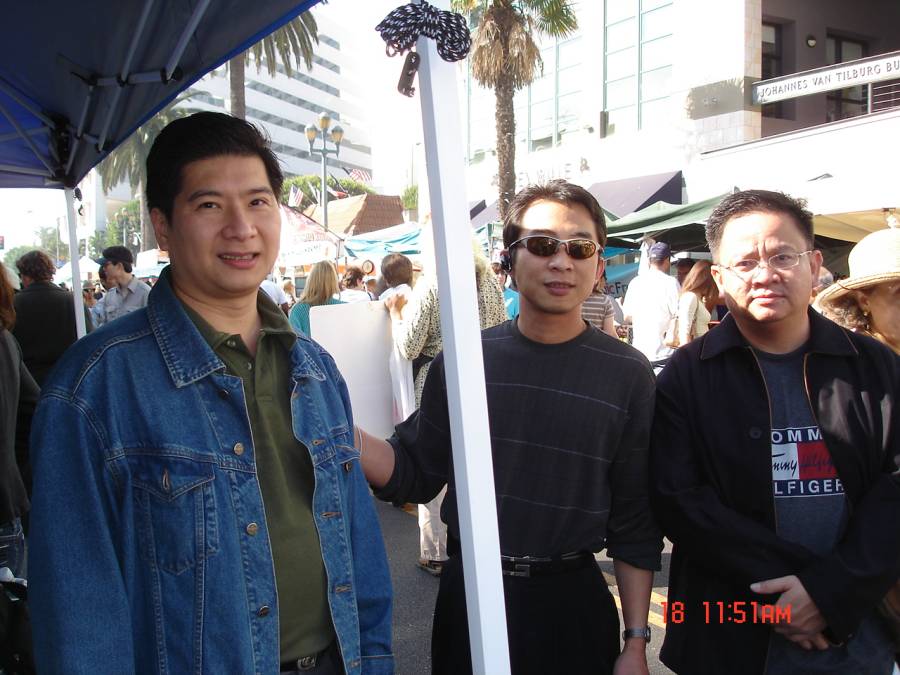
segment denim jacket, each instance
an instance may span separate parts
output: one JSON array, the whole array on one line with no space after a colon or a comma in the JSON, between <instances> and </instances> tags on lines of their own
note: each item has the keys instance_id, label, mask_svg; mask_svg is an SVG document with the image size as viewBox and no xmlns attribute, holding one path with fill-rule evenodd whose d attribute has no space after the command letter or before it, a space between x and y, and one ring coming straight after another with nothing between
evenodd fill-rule
<instances>
[{"instance_id":1,"label":"denim jacket","mask_svg":"<svg viewBox=\"0 0 900 675\"><path fill-rule=\"evenodd\" d=\"M279 672L279 616L273 562L241 378L227 375L224 366L184 312L164 274L151 293L147 307L120 318L76 343L64 356L43 391L32 429L34 493L30 540L30 598L37 665L40 673L270 674ZM330 355L312 341L299 335L291 353L293 388L291 403L294 435L310 452L315 473L313 509L328 580L328 600L347 675L393 673L391 646L391 582L379 525L353 442L353 422L347 388Z\"/></svg>"}]
</instances>

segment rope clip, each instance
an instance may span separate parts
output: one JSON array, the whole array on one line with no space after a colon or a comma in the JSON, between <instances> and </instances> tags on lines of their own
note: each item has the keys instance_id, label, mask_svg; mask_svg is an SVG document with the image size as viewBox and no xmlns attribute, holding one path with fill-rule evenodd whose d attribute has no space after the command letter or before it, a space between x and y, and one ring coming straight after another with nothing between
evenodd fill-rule
<instances>
[{"instance_id":1,"label":"rope clip","mask_svg":"<svg viewBox=\"0 0 900 675\"><path fill-rule=\"evenodd\" d=\"M421 57L415 51L411 50L406 56L398 85L398 91L402 94L408 97L414 96L415 90L413 83L421 61Z\"/></svg>"}]
</instances>

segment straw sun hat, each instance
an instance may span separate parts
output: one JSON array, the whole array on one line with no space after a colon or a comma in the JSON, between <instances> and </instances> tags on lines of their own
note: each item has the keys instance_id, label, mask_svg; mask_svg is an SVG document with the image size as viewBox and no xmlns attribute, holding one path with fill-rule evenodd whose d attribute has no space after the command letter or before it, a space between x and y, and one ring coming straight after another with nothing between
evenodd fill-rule
<instances>
[{"instance_id":1,"label":"straw sun hat","mask_svg":"<svg viewBox=\"0 0 900 675\"><path fill-rule=\"evenodd\" d=\"M854 246L849 255L849 278L837 281L819 294L818 301L821 305L826 306L844 296L850 291L862 289L881 283L900 280L900 229L892 228L874 232L864 237Z\"/></svg>"}]
</instances>

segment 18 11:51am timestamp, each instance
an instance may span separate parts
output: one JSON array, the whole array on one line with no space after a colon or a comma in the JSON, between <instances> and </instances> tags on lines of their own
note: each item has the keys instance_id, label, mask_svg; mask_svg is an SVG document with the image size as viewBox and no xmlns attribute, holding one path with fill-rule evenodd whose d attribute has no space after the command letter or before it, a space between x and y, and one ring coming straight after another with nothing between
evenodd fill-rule
<instances>
[{"instance_id":1,"label":"18 11:51am timestamp","mask_svg":"<svg viewBox=\"0 0 900 675\"><path fill-rule=\"evenodd\" d=\"M705 624L717 623L721 624L730 623L741 624L745 623L756 624L789 624L791 620L791 609L790 604L784 607L753 601L716 602L702 601ZM661 602L663 613L663 622L677 624L683 623L685 619L685 611L684 602Z\"/></svg>"}]
</instances>

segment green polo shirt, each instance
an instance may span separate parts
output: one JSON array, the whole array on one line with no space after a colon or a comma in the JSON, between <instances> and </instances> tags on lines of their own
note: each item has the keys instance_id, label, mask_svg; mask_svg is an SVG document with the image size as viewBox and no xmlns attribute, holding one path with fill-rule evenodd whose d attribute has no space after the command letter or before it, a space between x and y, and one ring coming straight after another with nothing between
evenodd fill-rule
<instances>
[{"instance_id":1,"label":"green polo shirt","mask_svg":"<svg viewBox=\"0 0 900 675\"><path fill-rule=\"evenodd\" d=\"M262 494L274 565L278 599L281 661L286 662L319 652L329 646L335 638L327 597L327 578L312 510L314 472L308 449L293 436L290 401L292 390L290 351L297 337L282 311L263 293L259 293L257 305L262 324L255 357L251 356L241 337L218 331L182 302L184 309L206 341L225 364L228 374L241 377L248 410L258 478ZM255 532L248 525L247 536L256 536Z\"/></svg>"}]
</instances>

